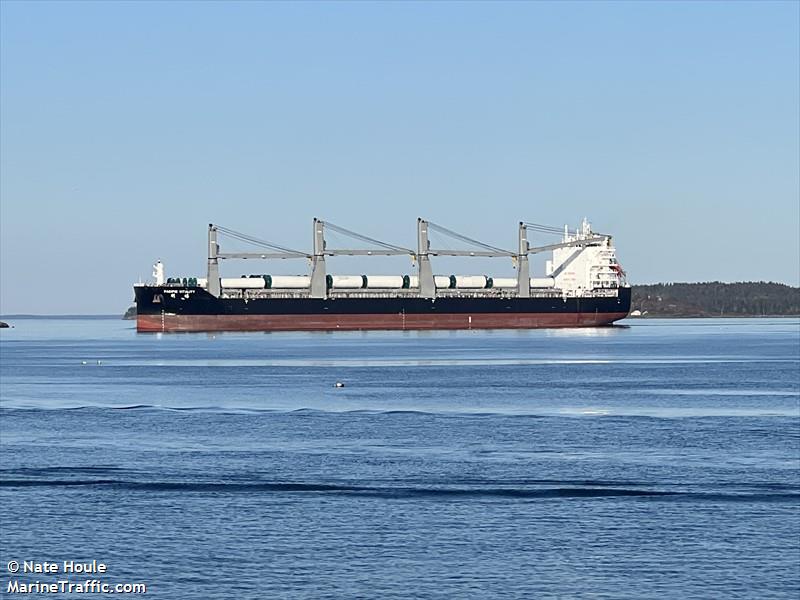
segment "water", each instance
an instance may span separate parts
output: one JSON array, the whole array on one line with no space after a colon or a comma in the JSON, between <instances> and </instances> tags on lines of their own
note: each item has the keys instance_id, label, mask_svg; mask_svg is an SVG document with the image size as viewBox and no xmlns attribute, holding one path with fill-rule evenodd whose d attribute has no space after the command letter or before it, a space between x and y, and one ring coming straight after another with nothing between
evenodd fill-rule
<instances>
[{"instance_id":1,"label":"water","mask_svg":"<svg viewBox=\"0 0 800 600\"><path fill-rule=\"evenodd\" d=\"M537 331L136 335L129 321L20 319L0 334L0 596L9 598L7 561L102 561L109 566L101 581L147 583L147 598L574 598L797 598L800 591L800 323L795 319L632 321L627 328ZM19 582L85 580L86 576L16 575Z\"/></svg>"}]
</instances>

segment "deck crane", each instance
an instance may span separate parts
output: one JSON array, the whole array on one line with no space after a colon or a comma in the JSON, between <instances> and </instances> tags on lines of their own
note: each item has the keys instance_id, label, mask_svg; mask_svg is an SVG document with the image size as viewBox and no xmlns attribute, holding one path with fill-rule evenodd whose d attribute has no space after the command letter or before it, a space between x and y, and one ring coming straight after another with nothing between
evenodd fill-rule
<instances>
[{"instance_id":1,"label":"deck crane","mask_svg":"<svg viewBox=\"0 0 800 600\"><path fill-rule=\"evenodd\" d=\"M232 259L294 259L303 258L311 261L310 298L325 298L329 296L325 256L377 256L408 255L417 263L419 287L419 296L423 298L436 298L436 288L430 256L478 257L509 257L514 261L517 271L517 292L519 297L530 298L530 270L528 256L565 247L577 247L577 251L558 267L559 272L568 266L587 247L602 243L611 236L596 234L587 230L580 234L576 231L573 239L567 239L568 230L564 231L566 241L531 248L528 239L528 230L546 233L560 233L559 229L527 222L519 222L518 237L518 247L516 252L497 247L469 237L423 218L417 218L417 250L412 249L379 240L322 220L313 218L313 249L311 254L263 240L219 225L209 224L208 235L207 292L219 298L221 291L219 260ZM326 228L372 246L371 248L328 248L325 239ZM220 252L217 234L222 234L237 240L258 246L265 251L259 252ZM461 250L449 248L430 248L429 231L434 231L456 240L475 246L477 250Z\"/></svg>"}]
</instances>

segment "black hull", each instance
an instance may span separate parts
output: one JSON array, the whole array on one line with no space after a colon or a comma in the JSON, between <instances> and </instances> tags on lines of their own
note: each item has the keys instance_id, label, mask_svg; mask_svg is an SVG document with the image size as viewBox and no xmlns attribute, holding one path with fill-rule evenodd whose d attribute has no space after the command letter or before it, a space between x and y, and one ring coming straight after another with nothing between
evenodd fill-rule
<instances>
[{"instance_id":1,"label":"black hull","mask_svg":"<svg viewBox=\"0 0 800 600\"><path fill-rule=\"evenodd\" d=\"M473 297L441 297L434 300L409 296L386 297L294 298L216 298L201 288L137 286L135 290L137 306L137 328L141 331L301 330L382 329L456 329L566 327L607 325L628 315L630 308L631 288L619 288L617 296L584 298L538 297L531 298Z\"/></svg>"}]
</instances>

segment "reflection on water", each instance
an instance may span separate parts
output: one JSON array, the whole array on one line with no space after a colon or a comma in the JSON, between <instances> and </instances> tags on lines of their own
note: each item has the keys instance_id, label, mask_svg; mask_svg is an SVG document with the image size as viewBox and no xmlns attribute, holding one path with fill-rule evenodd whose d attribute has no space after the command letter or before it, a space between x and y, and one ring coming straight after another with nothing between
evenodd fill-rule
<instances>
[{"instance_id":1,"label":"reflection on water","mask_svg":"<svg viewBox=\"0 0 800 600\"><path fill-rule=\"evenodd\" d=\"M562 328L545 330L547 337L558 338L607 338L618 334L630 328L630 325L622 325L617 324L601 327Z\"/></svg>"}]
</instances>

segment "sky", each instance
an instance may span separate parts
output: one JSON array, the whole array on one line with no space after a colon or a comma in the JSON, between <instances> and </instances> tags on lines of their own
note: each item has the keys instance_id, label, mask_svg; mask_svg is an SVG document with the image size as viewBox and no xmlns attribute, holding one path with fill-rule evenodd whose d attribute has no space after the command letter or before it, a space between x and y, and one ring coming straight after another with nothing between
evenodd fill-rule
<instances>
[{"instance_id":1,"label":"sky","mask_svg":"<svg viewBox=\"0 0 800 600\"><path fill-rule=\"evenodd\" d=\"M574 226L587 216L596 230L612 234L630 282L768 280L800 285L800 2L466 2L131 2L24 2L0 1L0 314L117 314L132 303L132 283L150 278L153 261L164 260L168 276L204 276L207 224L212 222L290 247L309 249L314 216L399 245L414 247L418 216L494 245L515 248L518 221ZM337 258L328 265L331 272L384 274L413 272L408 258ZM513 275L508 259L437 259L435 272ZM222 274L307 272L305 262L225 262ZM246 250L226 241L222 250Z\"/></svg>"}]
</instances>

